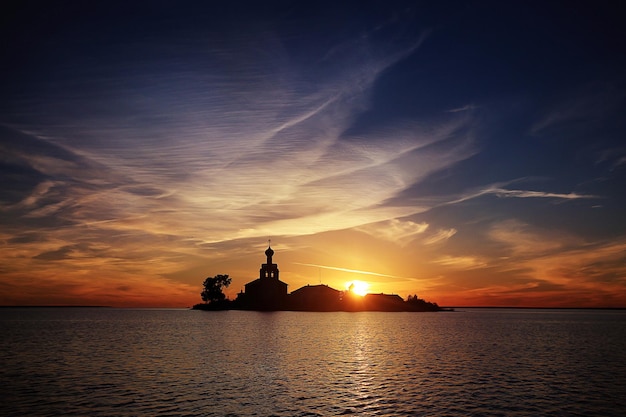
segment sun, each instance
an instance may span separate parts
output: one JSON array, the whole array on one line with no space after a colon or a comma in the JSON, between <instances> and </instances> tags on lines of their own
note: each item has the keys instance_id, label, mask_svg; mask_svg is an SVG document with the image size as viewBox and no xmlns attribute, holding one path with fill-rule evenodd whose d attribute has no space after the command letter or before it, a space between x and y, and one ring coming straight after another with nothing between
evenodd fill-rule
<instances>
[{"instance_id":1,"label":"sun","mask_svg":"<svg viewBox=\"0 0 626 417\"><path fill-rule=\"evenodd\" d=\"M358 280L354 280L346 283L346 288L353 293L357 295L362 296L366 295L368 293L369 285L368 283L363 281Z\"/></svg>"}]
</instances>

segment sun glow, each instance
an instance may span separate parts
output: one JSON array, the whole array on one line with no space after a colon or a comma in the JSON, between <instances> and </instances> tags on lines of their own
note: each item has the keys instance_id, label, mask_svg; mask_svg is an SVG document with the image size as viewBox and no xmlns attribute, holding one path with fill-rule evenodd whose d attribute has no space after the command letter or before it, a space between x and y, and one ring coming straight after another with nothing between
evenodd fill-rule
<instances>
[{"instance_id":1,"label":"sun glow","mask_svg":"<svg viewBox=\"0 0 626 417\"><path fill-rule=\"evenodd\" d=\"M353 293L357 295L362 296L366 295L368 293L369 285L368 283L363 281L358 280L354 280L346 283L346 288Z\"/></svg>"}]
</instances>

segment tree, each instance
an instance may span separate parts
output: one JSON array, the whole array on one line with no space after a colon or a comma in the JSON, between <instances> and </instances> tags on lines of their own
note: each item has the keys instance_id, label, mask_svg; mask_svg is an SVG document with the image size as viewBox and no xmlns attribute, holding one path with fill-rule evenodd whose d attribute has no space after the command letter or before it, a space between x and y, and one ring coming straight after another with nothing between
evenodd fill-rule
<instances>
[{"instance_id":1,"label":"tree","mask_svg":"<svg viewBox=\"0 0 626 417\"><path fill-rule=\"evenodd\" d=\"M204 280L203 285L203 290L200 295L201 295L203 301L210 304L212 303L217 304L223 302L226 298L225 294L222 292L222 288L228 287L231 282L231 278L227 275L217 275L214 277L208 277Z\"/></svg>"},{"instance_id":2,"label":"tree","mask_svg":"<svg viewBox=\"0 0 626 417\"><path fill-rule=\"evenodd\" d=\"M439 311L441 310L437 304L437 303L428 302L420 298L414 294L413 296L409 295L407 299L406 303L410 311Z\"/></svg>"}]
</instances>

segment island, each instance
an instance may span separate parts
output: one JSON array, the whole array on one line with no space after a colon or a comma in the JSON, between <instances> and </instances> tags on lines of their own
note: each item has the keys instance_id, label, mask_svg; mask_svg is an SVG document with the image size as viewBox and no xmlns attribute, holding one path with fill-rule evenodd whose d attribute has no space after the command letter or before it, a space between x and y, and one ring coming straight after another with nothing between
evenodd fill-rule
<instances>
[{"instance_id":1,"label":"island","mask_svg":"<svg viewBox=\"0 0 626 417\"><path fill-rule=\"evenodd\" d=\"M409 296L406 301L398 295L380 293L376 294L370 293L363 296L358 295L351 291L341 291L324 284L304 286L288 294L288 284L280 280L278 265L273 262L274 251L269 244L265 252L267 260L261 266L258 278L245 284L245 289L238 293L235 300L230 300L225 297L221 289L230 284L230 279L227 274L207 278L204 283L204 290L201 294L205 303L197 304L192 309L201 310L244 310L267 311L317 311L321 312L344 311L433 312L446 310L441 308L435 303L426 301L416 296Z\"/></svg>"}]
</instances>

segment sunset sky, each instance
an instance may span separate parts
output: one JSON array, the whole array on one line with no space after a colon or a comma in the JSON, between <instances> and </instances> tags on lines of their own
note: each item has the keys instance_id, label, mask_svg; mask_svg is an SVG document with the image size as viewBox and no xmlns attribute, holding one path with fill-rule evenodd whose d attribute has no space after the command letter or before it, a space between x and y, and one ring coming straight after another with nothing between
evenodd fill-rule
<instances>
[{"instance_id":1,"label":"sunset sky","mask_svg":"<svg viewBox=\"0 0 626 417\"><path fill-rule=\"evenodd\" d=\"M257 276L270 238L282 279L292 291L306 284L324 283L341 290L351 279L369 283L370 291L419 296L444 306L539 306L626 307L626 15L609 1L515 2L503 1L457 2L234 2L137 1L113 2L24 2L2 7L0 72L0 305L84 305L185 307L199 302L203 278L228 273L233 279L227 293L231 298Z\"/></svg>"}]
</instances>

